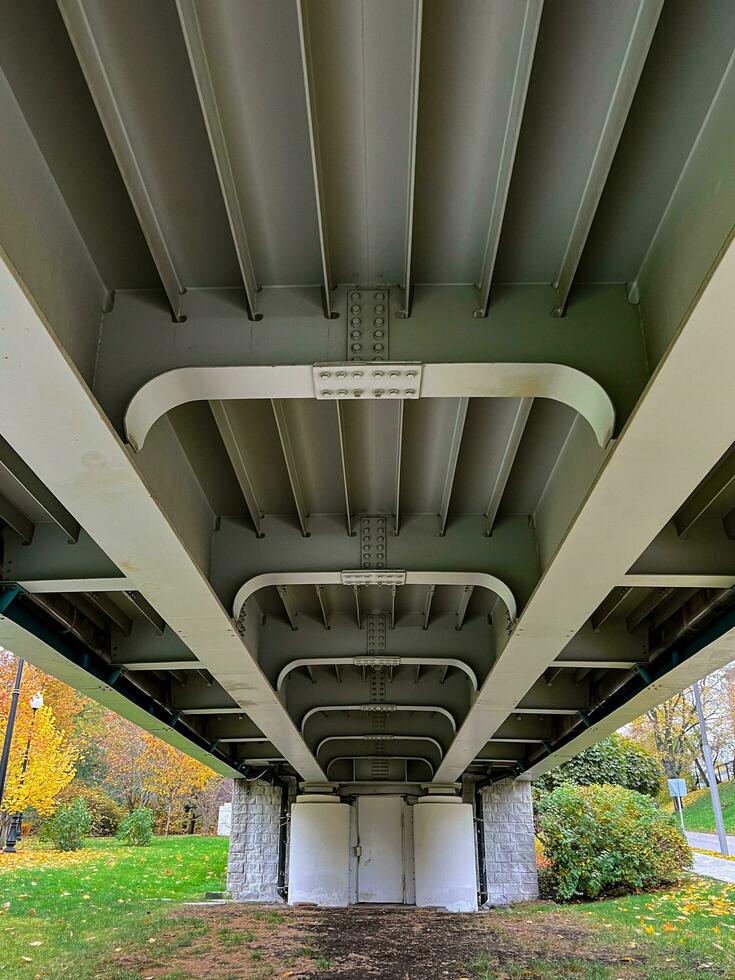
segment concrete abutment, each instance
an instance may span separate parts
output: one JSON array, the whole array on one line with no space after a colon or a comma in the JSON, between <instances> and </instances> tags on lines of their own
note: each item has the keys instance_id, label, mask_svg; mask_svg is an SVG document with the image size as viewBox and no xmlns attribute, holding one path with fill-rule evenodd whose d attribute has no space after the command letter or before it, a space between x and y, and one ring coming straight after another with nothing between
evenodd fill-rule
<instances>
[{"instance_id":1,"label":"concrete abutment","mask_svg":"<svg viewBox=\"0 0 735 980\"><path fill-rule=\"evenodd\" d=\"M342 799L331 785L291 798L286 812L282 787L258 781L236 780L233 795L228 881L229 895L240 901L311 903L327 907L343 907L356 902L396 902L396 885L400 897L400 874L396 883L396 865L403 866L403 903L461 911L477 911L481 880L487 883L487 905L505 905L538 897L530 784L507 779L481 789L482 813L451 790L428 787L425 795L376 794L370 799L384 799L385 806L364 807L358 820L359 798ZM385 896L381 895L381 873L375 874L382 860L385 871ZM366 813L381 824L378 828L365 826ZM364 882L370 879L370 890L360 888L361 875ZM287 866L288 891L283 886L284 871ZM478 830L485 846L478 849ZM485 875L478 864L484 857ZM288 834L284 833L284 819L288 820Z\"/></svg>"}]
</instances>

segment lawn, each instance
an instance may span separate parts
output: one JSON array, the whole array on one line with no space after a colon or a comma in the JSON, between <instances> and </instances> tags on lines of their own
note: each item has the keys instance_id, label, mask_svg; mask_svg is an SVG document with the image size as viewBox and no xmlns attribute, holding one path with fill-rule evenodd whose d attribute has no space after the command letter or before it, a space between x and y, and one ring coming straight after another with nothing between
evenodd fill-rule
<instances>
[{"instance_id":1,"label":"lawn","mask_svg":"<svg viewBox=\"0 0 735 980\"><path fill-rule=\"evenodd\" d=\"M112 839L90 840L83 850L67 853L52 852L23 842L16 855L0 854L0 976L19 978L62 978L72 972L76 980L101 974L111 953L132 943L156 944L161 918L170 908L170 902L202 898L206 891L223 889L228 842L226 838L190 837L156 838L149 847L127 847Z\"/></svg>"},{"instance_id":2,"label":"lawn","mask_svg":"<svg viewBox=\"0 0 735 980\"><path fill-rule=\"evenodd\" d=\"M148 848L127 848L113 840L93 841L82 851L66 854L43 850L25 842L17 856L0 855L0 977L36 980L73 976L75 980L169 980L292 977L315 977L432 980L539 978L553 980L693 980L702 976L735 977L735 887L693 877L670 891L567 906L541 902L475 916L397 907L366 906L332 910L239 905L188 907L180 903L223 888L227 840L222 838L160 837Z\"/></svg>"},{"instance_id":3,"label":"lawn","mask_svg":"<svg viewBox=\"0 0 735 980\"><path fill-rule=\"evenodd\" d=\"M708 789L691 795L694 797L691 802L684 801L684 819L686 830L693 831L716 833L714 818L709 791ZM719 790L725 828L728 833L735 833L735 782L724 782L719 785Z\"/></svg>"}]
</instances>

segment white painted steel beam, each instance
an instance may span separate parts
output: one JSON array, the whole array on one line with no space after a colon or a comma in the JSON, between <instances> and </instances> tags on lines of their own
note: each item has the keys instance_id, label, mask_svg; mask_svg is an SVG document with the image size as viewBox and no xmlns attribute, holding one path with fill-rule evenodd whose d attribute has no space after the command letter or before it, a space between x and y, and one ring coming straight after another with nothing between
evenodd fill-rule
<instances>
[{"instance_id":1,"label":"white painted steel beam","mask_svg":"<svg viewBox=\"0 0 735 980\"><path fill-rule=\"evenodd\" d=\"M258 287L248 242L242 207L234 174L216 95L208 58L197 11L196 0L176 0L179 19L187 50L221 189L245 292L247 311L250 318L254 320L262 319L262 315L257 312L257 293Z\"/></svg>"},{"instance_id":2,"label":"white painted steel beam","mask_svg":"<svg viewBox=\"0 0 735 980\"><path fill-rule=\"evenodd\" d=\"M479 303L473 315L479 318L487 316L490 303L490 295L493 275L501 234L525 104L543 6L543 0L525 0L523 20L519 34L513 81L510 93L500 156L498 163L491 205L489 225L479 284Z\"/></svg>"},{"instance_id":3,"label":"white painted steel beam","mask_svg":"<svg viewBox=\"0 0 735 980\"><path fill-rule=\"evenodd\" d=\"M423 613L423 629L427 631L430 621L431 609L435 588L433 584L426 585Z\"/></svg>"},{"instance_id":4,"label":"white painted steel beam","mask_svg":"<svg viewBox=\"0 0 735 980\"><path fill-rule=\"evenodd\" d=\"M413 230L414 220L416 160L419 105L423 0L413 0L413 28L411 60L412 64L411 79L411 101L407 189L406 220L404 254L404 271L403 284L404 296L403 309L397 311L396 316L400 318L410 317L413 297L412 270Z\"/></svg>"},{"instance_id":5,"label":"white painted steel beam","mask_svg":"<svg viewBox=\"0 0 735 980\"><path fill-rule=\"evenodd\" d=\"M403 444L404 410L404 402L400 401L397 408L396 443L395 470L394 515L394 534L398 536L400 529L400 509L401 487L401 479ZM393 627L395 623L395 611L393 607L392 623Z\"/></svg>"},{"instance_id":6,"label":"white painted steel beam","mask_svg":"<svg viewBox=\"0 0 735 980\"><path fill-rule=\"evenodd\" d=\"M439 535L445 534L456 471L466 419L469 399L465 397L458 399L456 415L451 438L447 464L447 468L439 511L440 524Z\"/></svg>"},{"instance_id":7,"label":"white painted steel beam","mask_svg":"<svg viewBox=\"0 0 735 980\"><path fill-rule=\"evenodd\" d=\"M345 499L345 507L347 531L349 536L353 536L352 517L352 510L350 496L350 478L347 451L347 444L345 428L345 422L341 403L338 400L336 403L340 458Z\"/></svg>"},{"instance_id":8,"label":"white painted steel beam","mask_svg":"<svg viewBox=\"0 0 735 980\"><path fill-rule=\"evenodd\" d=\"M313 70L308 21L307 0L294 0L297 12L299 39L302 62L306 111L316 207L323 283L322 287L323 293L324 315L331 320L339 315L332 309L332 278L327 231L328 226L327 221L319 139L319 132L313 81Z\"/></svg>"},{"instance_id":9,"label":"white painted steel beam","mask_svg":"<svg viewBox=\"0 0 735 980\"><path fill-rule=\"evenodd\" d=\"M321 612L325 630L330 630L329 614L329 610L324 592L324 585L315 584L315 589Z\"/></svg>"},{"instance_id":10,"label":"white painted steel beam","mask_svg":"<svg viewBox=\"0 0 735 980\"><path fill-rule=\"evenodd\" d=\"M233 710L247 714L304 778L323 780L324 774L216 596L214 591L162 511L120 439L95 402L50 329L4 261L0 265L0 335L5 353L0 363L0 406L5 436L64 507L79 517L86 530L129 579L129 583L164 620L240 707Z\"/></svg>"},{"instance_id":11,"label":"white painted steel beam","mask_svg":"<svg viewBox=\"0 0 735 980\"><path fill-rule=\"evenodd\" d=\"M79 522L71 515L49 491L15 450L0 436L0 469L4 471L22 486L56 525L66 533L69 542L75 542L79 539L80 529Z\"/></svg>"},{"instance_id":12,"label":"white painted steel beam","mask_svg":"<svg viewBox=\"0 0 735 980\"><path fill-rule=\"evenodd\" d=\"M621 728L622 726L689 687L696 681L732 663L735 658L735 630L730 630L701 651L670 671L662 678L653 682L619 708L600 721L592 724L564 746L540 759L522 774L521 779L534 779Z\"/></svg>"},{"instance_id":13,"label":"white painted steel beam","mask_svg":"<svg viewBox=\"0 0 735 980\"><path fill-rule=\"evenodd\" d=\"M685 535L706 511L716 503L717 499L735 484L735 451L720 463L705 481L695 492L676 516L675 523L679 535Z\"/></svg>"},{"instance_id":14,"label":"white painted steel beam","mask_svg":"<svg viewBox=\"0 0 735 980\"><path fill-rule=\"evenodd\" d=\"M258 537L263 536L261 523L264 515L260 506L244 453L236 434L232 419L229 412L227 401L217 400L211 400L210 407L231 464L245 501L249 513Z\"/></svg>"},{"instance_id":15,"label":"white painted steel beam","mask_svg":"<svg viewBox=\"0 0 735 980\"><path fill-rule=\"evenodd\" d=\"M482 397L549 398L569 405L589 423L600 446L605 448L614 434L615 412L609 396L597 382L582 372L562 364L540 363L526 364L508 363L474 363L424 364L419 397L455 398ZM193 401L262 398L279 399L316 398L312 365L248 365L231 367L190 367L174 369L156 377L144 384L132 398L125 414L125 428L128 440L134 449L141 450L152 425L173 408ZM390 362L363 364L364 369L390 370Z\"/></svg>"},{"instance_id":16,"label":"white painted steel beam","mask_svg":"<svg viewBox=\"0 0 735 980\"><path fill-rule=\"evenodd\" d=\"M491 536L496 521L497 515L518 451L533 403L533 398L528 397L520 399L517 411L512 424L508 440L485 511L486 527L485 531L486 535Z\"/></svg>"},{"instance_id":17,"label":"white painted steel beam","mask_svg":"<svg viewBox=\"0 0 735 980\"><path fill-rule=\"evenodd\" d=\"M611 669L632 670L640 663L648 662L644 660L638 661L596 660L588 660L578 659L576 660L556 660L551 666L555 668L581 668L604 669Z\"/></svg>"},{"instance_id":18,"label":"white painted steel beam","mask_svg":"<svg viewBox=\"0 0 735 980\"><path fill-rule=\"evenodd\" d=\"M72 593L93 591L108 592L126 592L131 590L132 583L130 579L123 577L117 578L63 579L41 580L25 580L17 582L24 591L33 594L68 592Z\"/></svg>"},{"instance_id":19,"label":"white painted steel beam","mask_svg":"<svg viewBox=\"0 0 735 980\"><path fill-rule=\"evenodd\" d=\"M724 574L668 573L653 573L627 574L622 577L622 581L626 586L646 588L729 588L735 584L735 571L732 575Z\"/></svg>"},{"instance_id":20,"label":"white painted steel beam","mask_svg":"<svg viewBox=\"0 0 735 980\"><path fill-rule=\"evenodd\" d=\"M216 740L220 743L241 744L269 743L269 739L259 736L253 736L249 737L221 737Z\"/></svg>"},{"instance_id":21,"label":"white painted steel beam","mask_svg":"<svg viewBox=\"0 0 735 980\"><path fill-rule=\"evenodd\" d=\"M391 761L402 761L406 762L415 761L421 762L426 765L433 777L434 772L434 768L431 762L427 758L418 756L394 755L389 756L371 755L363 756L339 756L333 759L327 764L326 771L328 777L330 770L334 764L343 761L380 761L384 762Z\"/></svg>"},{"instance_id":22,"label":"white painted steel beam","mask_svg":"<svg viewBox=\"0 0 735 980\"><path fill-rule=\"evenodd\" d=\"M465 586L459 603L456 615L457 619L456 629L459 631L462 629L468 606L474 590L474 586Z\"/></svg>"},{"instance_id":23,"label":"white painted steel beam","mask_svg":"<svg viewBox=\"0 0 735 980\"><path fill-rule=\"evenodd\" d=\"M322 705L312 708L306 712L301 722L301 730L304 731L308 720L319 713L352 711L371 712L383 712L387 713L398 712L419 712L439 714L447 718L452 727L453 731L456 731L456 723L452 714L446 709L440 706L432 705L418 705L374 703L366 704L328 705Z\"/></svg>"},{"instance_id":24,"label":"white painted steel beam","mask_svg":"<svg viewBox=\"0 0 735 980\"><path fill-rule=\"evenodd\" d=\"M349 734L331 735L321 739L315 750L318 757L321 750L327 743L338 741L418 741L430 743L439 753L441 757L443 751L441 745L437 740L430 736L407 734L397 734L380 732L351 735ZM393 758L390 756L383 757L387 759Z\"/></svg>"},{"instance_id":25,"label":"white painted steel beam","mask_svg":"<svg viewBox=\"0 0 735 980\"><path fill-rule=\"evenodd\" d=\"M490 736L514 710L507 705L523 701L531 678L539 677L551 665L599 605L600 599L620 584L661 586L693 584L692 576L675 583L669 576L627 577L627 572L731 445L735 428L735 401L731 395L735 364L735 334L732 329L732 311L735 307L735 246L729 245L711 275L602 468L482 688L436 775L438 782L456 779ZM617 719L632 720L637 712L616 712ZM708 673L706 655L701 655L701 676Z\"/></svg>"},{"instance_id":26,"label":"white painted steel beam","mask_svg":"<svg viewBox=\"0 0 735 980\"><path fill-rule=\"evenodd\" d=\"M286 468L303 536L308 537L308 530L309 516L306 506L292 442L284 408L277 399L270 399Z\"/></svg>"},{"instance_id":27,"label":"white painted steel beam","mask_svg":"<svg viewBox=\"0 0 735 980\"><path fill-rule=\"evenodd\" d=\"M176 729L135 704L117 690L71 661L7 617L0 617L0 644L6 649L15 651L43 671L55 677L157 737L183 751L227 778L238 777L235 767L190 740L180 729Z\"/></svg>"},{"instance_id":28,"label":"white painted steel beam","mask_svg":"<svg viewBox=\"0 0 735 980\"><path fill-rule=\"evenodd\" d=\"M59 0L59 7L117 163L155 264L175 320L182 319L181 300L185 290L175 264L141 168L136 147L130 135L118 96L108 75L89 14L89 0Z\"/></svg>"},{"instance_id":29,"label":"white painted steel beam","mask_svg":"<svg viewBox=\"0 0 735 980\"><path fill-rule=\"evenodd\" d=\"M312 657L296 659L287 664L280 672L277 682L277 690L280 691L289 674L296 669L322 666L327 667L337 666L343 669L351 667L372 666L382 667L417 666L447 668L452 667L461 671L469 678L473 691L477 690L478 684L476 673L466 664L457 658L392 656L386 657L369 657Z\"/></svg>"},{"instance_id":30,"label":"white painted steel beam","mask_svg":"<svg viewBox=\"0 0 735 980\"><path fill-rule=\"evenodd\" d=\"M297 630L297 614L291 598L285 585L278 585L276 588L289 621L292 630Z\"/></svg>"},{"instance_id":31,"label":"white painted steel beam","mask_svg":"<svg viewBox=\"0 0 735 980\"><path fill-rule=\"evenodd\" d=\"M434 586L438 585L457 586L473 586L486 589L498 595L505 605L511 622L515 620L517 612L516 602L512 592L502 580L488 573L478 572L398 571L386 569L382 574L386 576L395 575L405 576L401 583L407 585ZM235 597L233 604L233 617L237 620L246 601L259 590L271 586L308 585L343 585L343 575L362 575L371 573L361 570L353 573L341 571L317 572L270 572L255 576L242 585Z\"/></svg>"},{"instance_id":32,"label":"white painted steel beam","mask_svg":"<svg viewBox=\"0 0 735 980\"><path fill-rule=\"evenodd\" d=\"M624 56L621 62L616 81L588 171L583 192L575 215L559 270L553 284L555 295L554 316L563 316L574 279L629 111L658 21L664 0L638 0L638 9Z\"/></svg>"},{"instance_id":33,"label":"white painted steel beam","mask_svg":"<svg viewBox=\"0 0 735 980\"><path fill-rule=\"evenodd\" d=\"M29 544L33 538L34 526L31 520L24 514L6 497L0 492L0 519L19 535L24 544Z\"/></svg>"}]
</instances>

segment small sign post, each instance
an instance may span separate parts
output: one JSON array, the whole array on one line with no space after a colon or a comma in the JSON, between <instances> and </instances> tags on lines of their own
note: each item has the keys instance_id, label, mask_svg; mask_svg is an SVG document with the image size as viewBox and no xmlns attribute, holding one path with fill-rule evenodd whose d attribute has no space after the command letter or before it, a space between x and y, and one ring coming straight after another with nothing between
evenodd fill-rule
<instances>
[{"instance_id":1,"label":"small sign post","mask_svg":"<svg viewBox=\"0 0 735 980\"><path fill-rule=\"evenodd\" d=\"M682 832L685 833L682 798L688 795L688 792L685 779L667 779L668 785L669 795L675 799L681 822Z\"/></svg>"}]
</instances>

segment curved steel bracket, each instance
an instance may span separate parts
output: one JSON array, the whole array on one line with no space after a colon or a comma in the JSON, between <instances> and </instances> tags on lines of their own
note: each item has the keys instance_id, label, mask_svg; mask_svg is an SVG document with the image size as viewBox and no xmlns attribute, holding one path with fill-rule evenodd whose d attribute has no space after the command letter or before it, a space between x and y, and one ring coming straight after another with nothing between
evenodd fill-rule
<instances>
[{"instance_id":1,"label":"curved steel bracket","mask_svg":"<svg viewBox=\"0 0 735 980\"><path fill-rule=\"evenodd\" d=\"M394 574L406 575L403 584L408 585L431 585L472 586L484 588L499 596L506 606L511 623L515 622L517 611L514 595L505 582L493 575L482 572L450 572L416 571L397 572L393 570L386 570L380 574L387 576ZM233 618L237 620L247 599L260 589L271 586L318 585L345 585L344 577L356 573L340 571L335 572L272 572L254 576L242 585L235 596L232 609Z\"/></svg>"},{"instance_id":2,"label":"curved steel bracket","mask_svg":"<svg viewBox=\"0 0 735 980\"><path fill-rule=\"evenodd\" d=\"M452 714L446 709L440 706L432 705L412 705L377 703L370 703L366 704L334 705L324 705L315 707L307 711L301 722L301 731L304 732L307 721L316 714L326 712L349 711L378 712L423 712L439 714L447 718L451 724L453 732L456 732L456 723Z\"/></svg>"},{"instance_id":3,"label":"curved steel bracket","mask_svg":"<svg viewBox=\"0 0 735 980\"><path fill-rule=\"evenodd\" d=\"M387 757L387 756L368 755L366 756L342 756L336 757L329 762L326 767L325 773L328 777L330 769L335 763L342 761L403 761L407 762L412 761L417 761L425 763L433 778L434 772L434 768L430 761L426 757L404 755Z\"/></svg>"},{"instance_id":4,"label":"curved steel bracket","mask_svg":"<svg viewBox=\"0 0 735 980\"><path fill-rule=\"evenodd\" d=\"M418 741L430 743L438 750L440 757L443 757L443 750L441 745L437 740L429 736L381 733L376 733L336 735L328 736L322 739L318 744L316 748L315 754L318 758L319 753L323 746L329 742L336 741ZM390 758L390 756L385 756L382 758Z\"/></svg>"},{"instance_id":5,"label":"curved steel bracket","mask_svg":"<svg viewBox=\"0 0 735 980\"><path fill-rule=\"evenodd\" d=\"M469 679L474 692L478 689L477 677L473 670L462 661L454 658L435 658L399 656L391 657L374 657L358 656L349 658L331 657L322 657L302 658L292 661L281 670L277 682L277 688L279 692L289 673L302 667L329 666L337 666L343 668L355 666L382 666L381 661L385 661L385 666L399 666L454 667L464 672Z\"/></svg>"},{"instance_id":6,"label":"curved steel bracket","mask_svg":"<svg viewBox=\"0 0 735 980\"><path fill-rule=\"evenodd\" d=\"M613 436L616 413L610 398L598 382L575 368L555 363L509 363L426 364L422 366L419 397L507 397L516 398L537 397L548 398L569 405L589 423L600 446L604 448ZM171 370L151 379L138 390L129 403L124 421L127 438L134 451L140 450L153 424L173 408L189 402L204 400L316 398L312 365L246 365L248 366L188 367ZM390 362L359 365L363 371L379 370L384 372L390 368ZM386 391L381 393L384 399L406 397ZM346 371L355 370L355 364L342 365Z\"/></svg>"}]
</instances>

